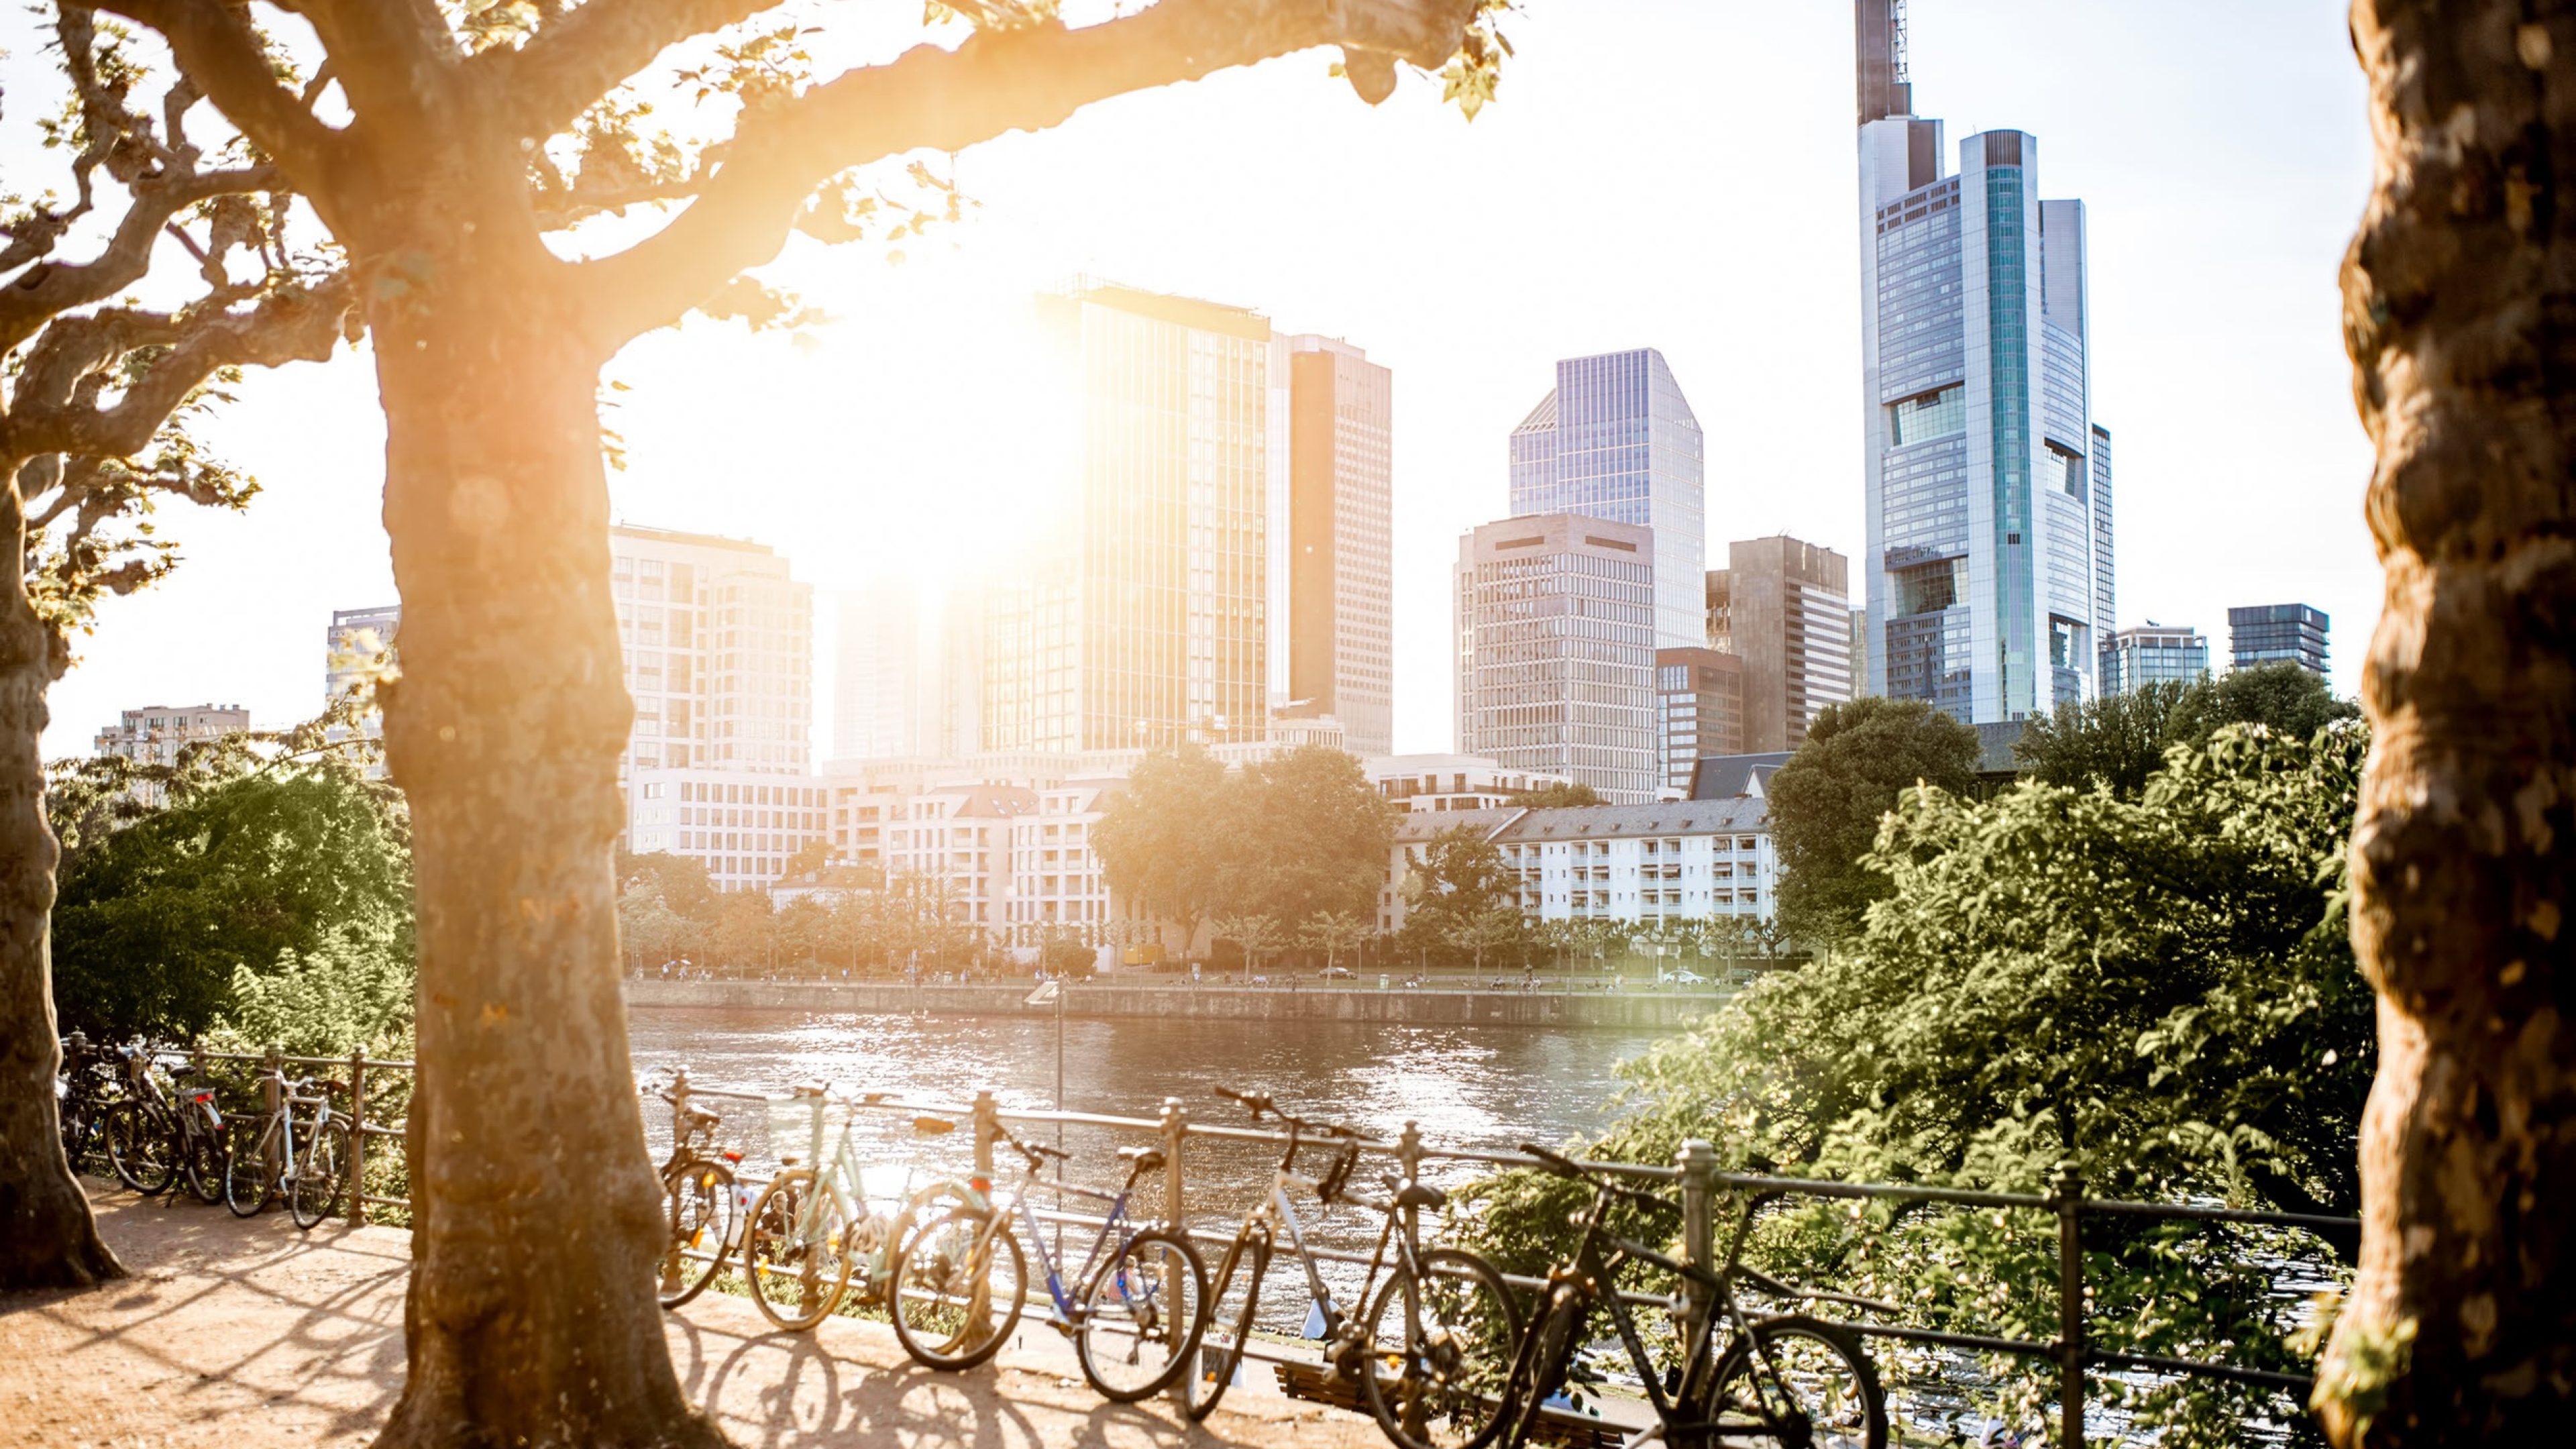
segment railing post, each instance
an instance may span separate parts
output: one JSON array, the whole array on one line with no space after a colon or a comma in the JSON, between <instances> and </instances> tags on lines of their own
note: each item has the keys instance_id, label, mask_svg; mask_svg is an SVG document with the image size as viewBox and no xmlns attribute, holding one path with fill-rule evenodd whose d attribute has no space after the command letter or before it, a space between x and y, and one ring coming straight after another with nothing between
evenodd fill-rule
<instances>
[{"instance_id":1,"label":"railing post","mask_svg":"<svg viewBox=\"0 0 2576 1449\"><path fill-rule=\"evenodd\" d=\"M996 1103L990 1089L982 1089L977 1092L973 1105L974 1151L974 1168L976 1175L990 1182L994 1169L993 1151L999 1129Z\"/></svg>"},{"instance_id":2,"label":"railing post","mask_svg":"<svg viewBox=\"0 0 2576 1449\"><path fill-rule=\"evenodd\" d=\"M1184 1183L1183 1150L1187 1134L1188 1114L1183 1099L1175 1096L1165 1098L1161 1110L1161 1130L1166 1163L1164 1218L1166 1224L1176 1231L1182 1230L1184 1211Z\"/></svg>"},{"instance_id":3,"label":"railing post","mask_svg":"<svg viewBox=\"0 0 2576 1449\"><path fill-rule=\"evenodd\" d=\"M2061 1420L2060 1449L2081 1449L2084 1442L2085 1363L2086 1357L2082 1255L2080 1236L2081 1177L2071 1164L2060 1168L2052 1183L2052 1204L2058 1216L2060 1328L2056 1349L2060 1373Z\"/></svg>"},{"instance_id":4,"label":"railing post","mask_svg":"<svg viewBox=\"0 0 2576 1449\"><path fill-rule=\"evenodd\" d=\"M686 1065L675 1070L672 1086L672 1118L673 1150L675 1157L683 1145L682 1136L689 1109L690 1089Z\"/></svg>"},{"instance_id":5,"label":"railing post","mask_svg":"<svg viewBox=\"0 0 2576 1449\"><path fill-rule=\"evenodd\" d=\"M1712 1143L1696 1138L1686 1140L1675 1156L1680 1169L1683 1210L1683 1262L1705 1269L1714 1259L1714 1178L1719 1157ZM1683 1342L1690 1343L1712 1310L1707 1288L1695 1283L1686 1283Z\"/></svg>"},{"instance_id":6,"label":"railing post","mask_svg":"<svg viewBox=\"0 0 2576 1449\"><path fill-rule=\"evenodd\" d=\"M365 1171L368 1142L365 1117L366 1059L363 1045L353 1049L350 1061L350 1180L348 1206L348 1220L352 1226L364 1226L367 1220L365 1199L366 1187Z\"/></svg>"},{"instance_id":7,"label":"railing post","mask_svg":"<svg viewBox=\"0 0 2576 1449\"><path fill-rule=\"evenodd\" d=\"M283 1107L283 1093L279 1085L281 1048L273 1043L267 1048L265 1061L266 1071L261 1081L262 1110L268 1122L276 1122ZM281 1136L262 1130L263 1182L272 1183L276 1182Z\"/></svg>"}]
</instances>

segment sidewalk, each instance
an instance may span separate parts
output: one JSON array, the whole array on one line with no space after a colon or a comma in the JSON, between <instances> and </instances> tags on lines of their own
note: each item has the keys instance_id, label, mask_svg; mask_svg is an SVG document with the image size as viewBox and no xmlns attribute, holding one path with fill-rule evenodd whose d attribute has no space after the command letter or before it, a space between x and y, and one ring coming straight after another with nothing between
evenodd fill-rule
<instances>
[{"instance_id":1,"label":"sidewalk","mask_svg":"<svg viewBox=\"0 0 2576 1449\"><path fill-rule=\"evenodd\" d=\"M94 1291L0 1297L0 1446L95 1449L113 1446L367 1445L396 1398L404 1367L400 1323L410 1241L403 1230L329 1224L305 1236L277 1212L246 1221L194 1202L149 1201L91 1184L103 1234L134 1276ZM668 1321L672 1357L685 1389L743 1446L882 1446L886 1449L1160 1449L1181 1444L1269 1449L1359 1449L1386 1443L1366 1417L1239 1388L1204 1428L1191 1429L1166 1400L1125 1408L1100 1401L1047 1330L1028 1331L992 1366L955 1376L915 1367L884 1326L836 1319L807 1336L776 1333L749 1303L709 1293Z\"/></svg>"}]
</instances>

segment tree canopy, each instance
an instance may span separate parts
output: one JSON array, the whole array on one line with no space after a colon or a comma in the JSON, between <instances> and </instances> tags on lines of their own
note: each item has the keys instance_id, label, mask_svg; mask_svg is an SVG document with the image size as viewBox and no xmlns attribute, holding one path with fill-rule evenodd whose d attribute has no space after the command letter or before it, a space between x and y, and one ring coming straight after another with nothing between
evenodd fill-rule
<instances>
[{"instance_id":1,"label":"tree canopy","mask_svg":"<svg viewBox=\"0 0 2576 1449\"><path fill-rule=\"evenodd\" d=\"M1889 880L1864 861L1877 838L1881 821L1903 793L1919 783L1963 794L1974 784L1979 742L1976 730L1921 702L1873 697L1828 706L1820 712L1796 752L1772 776L1767 786L1771 828L1782 871L1776 911L1782 927L1801 942L1836 943L1857 933L1867 904L1889 894Z\"/></svg>"},{"instance_id":2,"label":"tree canopy","mask_svg":"<svg viewBox=\"0 0 2576 1449\"><path fill-rule=\"evenodd\" d=\"M2303 740L2332 722L2359 717L2358 705L2334 698L2322 678L2292 663L2274 663L2190 682L2160 681L2079 704L2062 704L2051 714L2030 719L2015 751L2025 773L2043 782L2078 788L2106 787L2123 799L2137 799L2174 745L2199 747L2218 729L2229 724L2255 724Z\"/></svg>"}]
</instances>

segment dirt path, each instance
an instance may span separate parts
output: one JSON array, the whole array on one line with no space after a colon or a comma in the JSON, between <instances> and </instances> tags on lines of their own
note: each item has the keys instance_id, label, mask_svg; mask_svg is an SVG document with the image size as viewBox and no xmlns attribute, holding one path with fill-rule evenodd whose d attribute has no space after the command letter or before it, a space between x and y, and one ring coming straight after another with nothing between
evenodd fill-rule
<instances>
[{"instance_id":1,"label":"dirt path","mask_svg":"<svg viewBox=\"0 0 2576 1449\"><path fill-rule=\"evenodd\" d=\"M398 1394L404 1362L400 1323L410 1239L402 1230L331 1225L306 1236L276 1213L245 1221L195 1203L147 1202L93 1186L102 1232L134 1276L92 1292L0 1296L0 1445L77 1449L368 1444ZM747 1302L710 1294L670 1319L670 1349L685 1388L743 1446L879 1446L896 1449L1175 1449L1182 1444L1267 1449L1361 1449L1386 1443L1365 1417L1239 1388L1204 1429L1189 1429L1167 1402L1129 1408L1106 1405L1082 1383L1068 1353L1049 1350L1050 1331L1027 1330L993 1367L953 1376L915 1367L883 1326L834 1320L810 1335L777 1334Z\"/></svg>"}]
</instances>

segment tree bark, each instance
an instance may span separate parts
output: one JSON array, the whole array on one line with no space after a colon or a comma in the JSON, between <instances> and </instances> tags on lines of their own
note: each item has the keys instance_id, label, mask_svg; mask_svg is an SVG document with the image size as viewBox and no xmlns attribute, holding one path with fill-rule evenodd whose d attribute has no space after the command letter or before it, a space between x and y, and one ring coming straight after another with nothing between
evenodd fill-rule
<instances>
[{"instance_id":1,"label":"tree bark","mask_svg":"<svg viewBox=\"0 0 2576 1449\"><path fill-rule=\"evenodd\" d=\"M2554 0L2355 0L2351 34L2370 83L2378 179L2344 269L2345 324L2360 411L2379 451L2367 511L2387 573L2386 604L2365 671L2364 702L2375 732L2352 849L2355 950L2379 993L2381 1059L2360 1142L2365 1222L2361 1270L2322 1364L2315 1407L2342 1446L2561 1442L2576 1380L2576 925L2568 916L2576 871L2576 399L2576 200L2560 183L2576 179L2576 4Z\"/></svg>"},{"instance_id":2,"label":"tree bark","mask_svg":"<svg viewBox=\"0 0 2576 1449\"><path fill-rule=\"evenodd\" d=\"M23 570L12 567L0 579L0 1292L42 1288L81 1287L122 1276L125 1271L97 1234L93 1213L64 1153L54 1081L60 1065L49 950L59 848L47 820L40 740L49 719L46 695L55 675L51 633L32 607ZM0 543L9 559L24 558L24 518L15 486L15 465L0 459Z\"/></svg>"},{"instance_id":3,"label":"tree bark","mask_svg":"<svg viewBox=\"0 0 2576 1449\"><path fill-rule=\"evenodd\" d=\"M370 260L370 306L389 432L385 515L403 607L401 677L386 690L387 758L410 803L418 878L418 1088L407 1123L415 1217L406 1327L409 1377L380 1445L667 1445L723 1442L681 1396L652 1283L662 1223L632 1078L619 973L611 846L624 816L615 769L631 717L609 589L608 508L596 417L597 357L560 305L559 264L501 217L459 227L451 215L418 226L418 244Z\"/></svg>"}]
</instances>

